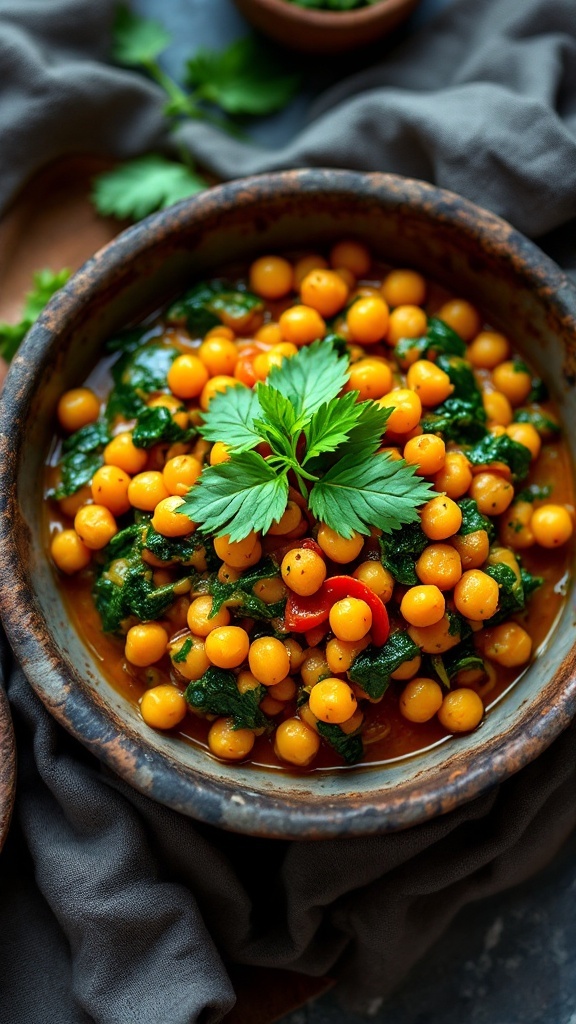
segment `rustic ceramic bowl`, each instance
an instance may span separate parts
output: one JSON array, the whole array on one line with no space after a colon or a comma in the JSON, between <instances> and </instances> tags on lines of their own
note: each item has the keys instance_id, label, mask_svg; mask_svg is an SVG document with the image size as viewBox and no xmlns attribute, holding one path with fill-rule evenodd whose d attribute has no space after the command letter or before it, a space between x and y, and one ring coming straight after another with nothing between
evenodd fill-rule
<instances>
[{"instance_id":1,"label":"rustic ceramic bowl","mask_svg":"<svg viewBox=\"0 0 576 1024\"><path fill-rule=\"evenodd\" d=\"M285 0L234 0L237 7L253 26L283 45L300 52L323 54L343 52L373 43L389 33L408 18L420 0L382 0L367 7L343 11L316 10L300 7Z\"/></svg>"},{"instance_id":2,"label":"rustic ceramic bowl","mask_svg":"<svg viewBox=\"0 0 576 1024\"><path fill-rule=\"evenodd\" d=\"M16 774L16 754L13 727L7 697L2 687L0 685L0 850L1 850L9 828L15 794Z\"/></svg>"},{"instance_id":3,"label":"rustic ceramic bowl","mask_svg":"<svg viewBox=\"0 0 576 1024\"><path fill-rule=\"evenodd\" d=\"M41 512L42 468L55 423L55 408L61 391L79 384L96 361L109 333L151 312L190 284L232 261L247 260L268 251L329 245L336 239L355 235L396 265L411 265L477 302L495 325L520 340L535 368L546 379L567 423L576 423L576 290L549 259L505 222L453 194L419 182L381 174L304 170L248 179L215 188L152 217L125 232L88 262L53 300L25 342L10 371L0 409L0 604L9 638L34 689L54 716L99 758L139 790L181 812L225 828L266 836L311 838L381 833L414 825L475 798L535 758L565 728L576 711L575 593L573 588L550 641L516 687L494 708L478 731L444 743L423 754L388 765L299 775L216 762L202 751L144 726L137 710L113 689L70 625L45 550ZM574 430L567 437L576 446Z\"/></svg>"}]
</instances>

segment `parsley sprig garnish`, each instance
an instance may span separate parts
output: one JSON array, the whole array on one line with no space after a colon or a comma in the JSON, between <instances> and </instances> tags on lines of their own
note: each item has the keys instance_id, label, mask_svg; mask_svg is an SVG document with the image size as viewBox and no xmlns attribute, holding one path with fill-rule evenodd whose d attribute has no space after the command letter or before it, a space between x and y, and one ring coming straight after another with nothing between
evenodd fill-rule
<instances>
[{"instance_id":1,"label":"parsley sprig garnish","mask_svg":"<svg viewBox=\"0 0 576 1024\"><path fill-rule=\"evenodd\" d=\"M187 61L183 86L166 72L159 59L171 42L171 36L160 23L141 17L122 4L118 9L113 29L112 58L119 65L144 71L167 94L164 109L168 131L176 132L184 119L202 120L234 134L240 134L234 118L266 115L278 111L288 103L298 87L299 76L285 70L274 56L253 37L237 40L222 52L200 49ZM209 183L197 170L187 149L176 140L173 145L179 156L171 159L160 153L151 153L138 157L96 177L91 200L101 215L136 220L207 188Z\"/></svg>"},{"instance_id":2,"label":"parsley sprig garnish","mask_svg":"<svg viewBox=\"0 0 576 1024\"><path fill-rule=\"evenodd\" d=\"M200 525L204 534L229 534L232 541L241 540L253 530L265 532L281 517L287 505L289 484L295 480L313 515L343 536L350 537L354 531L369 535L372 525L388 533L418 519L417 508L433 496L432 485L414 475L417 468L378 452L391 410L371 401L358 402L358 392L340 393L348 380L348 360L327 343L319 340L272 369L266 383L260 382L254 391L240 386L214 396L199 431L208 442L224 441L230 453L230 461L206 468L179 510ZM266 458L254 449L265 443L272 451Z\"/></svg>"},{"instance_id":3,"label":"parsley sprig garnish","mask_svg":"<svg viewBox=\"0 0 576 1024\"><path fill-rule=\"evenodd\" d=\"M70 272L67 268L54 272L49 269L42 269L35 272L33 276L33 287L26 295L20 321L14 324L0 323L0 354L7 362L12 359L28 331L39 317L52 295L64 285L70 276Z\"/></svg>"}]
</instances>

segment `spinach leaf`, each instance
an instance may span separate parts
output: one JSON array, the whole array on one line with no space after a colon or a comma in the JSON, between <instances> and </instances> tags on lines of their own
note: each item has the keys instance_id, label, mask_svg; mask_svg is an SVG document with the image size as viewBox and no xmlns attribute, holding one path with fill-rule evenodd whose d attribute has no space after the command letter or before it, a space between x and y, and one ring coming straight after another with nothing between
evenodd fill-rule
<instances>
[{"instance_id":1,"label":"spinach leaf","mask_svg":"<svg viewBox=\"0 0 576 1024\"><path fill-rule=\"evenodd\" d=\"M177 652L171 656L172 662L176 664L184 663L193 646L192 638L188 637Z\"/></svg>"},{"instance_id":2,"label":"spinach leaf","mask_svg":"<svg viewBox=\"0 0 576 1024\"><path fill-rule=\"evenodd\" d=\"M206 549L207 564L213 567L221 561L215 557L212 544L198 532L181 538L168 538L157 532L152 525L148 525L142 536L143 546L153 555L161 561L168 563L179 563L183 565L189 565L202 547Z\"/></svg>"},{"instance_id":3,"label":"spinach leaf","mask_svg":"<svg viewBox=\"0 0 576 1024\"><path fill-rule=\"evenodd\" d=\"M493 540L495 533L495 529L491 520L479 511L476 501L471 498L463 498L457 502L462 512L462 524L457 534L464 536L484 529L488 534L490 540Z\"/></svg>"},{"instance_id":4,"label":"spinach leaf","mask_svg":"<svg viewBox=\"0 0 576 1024\"><path fill-rule=\"evenodd\" d=\"M147 449L160 442L173 443L179 441L188 441L196 432L194 428L186 429L181 428L175 421L169 409L162 406L146 408L138 415L137 422L132 435L133 442L136 447Z\"/></svg>"},{"instance_id":5,"label":"spinach leaf","mask_svg":"<svg viewBox=\"0 0 576 1024\"><path fill-rule=\"evenodd\" d=\"M369 645L356 656L349 670L348 675L350 680L360 685L371 698L380 698L388 687L391 675L401 664L414 658L420 653L420 649L407 632L398 631L391 634L384 645L380 647Z\"/></svg>"},{"instance_id":6,"label":"spinach leaf","mask_svg":"<svg viewBox=\"0 0 576 1024\"><path fill-rule=\"evenodd\" d=\"M464 618L454 611L448 610L447 613L449 624L448 634L452 636L457 636L463 641L472 635L472 630Z\"/></svg>"},{"instance_id":7,"label":"spinach leaf","mask_svg":"<svg viewBox=\"0 0 576 1024\"><path fill-rule=\"evenodd\" d=\"M396 531L392 539L381 537L380 544L383 564L399 583L409 586L415 585L419 583L415 570L415 563L429 542L419 523L414 523L405 526L400 530Z\"/></svg>"},{"instance_id":8,"label":"spinach leaf","mask_svg":"<svg viewBox=\"0 0 576 1024\"><path fill-rule=\"evenodd\" d=\"M270 620L282 616L285 608L285 599L268 605L253 593L253 589L256 583L278 575L278 567L272 559L267 559L245 573L238 580L228 583L221 582L216 573L198 583L199 592L210 594L212 598L212 609L211 616L216 615L221 608L225 604L233 610L236 615L245 616L259 620Z\"/></svg>"},{"instance_id":9,"label":"spinach leaf","mask_svg":"<svg viewBox=\"0 0 576 1024\"><path fill-rule=\"evenodd\" d=\"M549 395L547 387L543 380L535 376L532 380L532 387L528 397L528 403L540 403L546 401L549 397ZM530 372L528 368L526 369Z\"/></svg>"},{"instance_id":10,"label":"spinach leaf","mask_svg":"<svg viewBox=\"0 0 576 1024\"><path fill-rule=\"evenodd\" d=\"M551 494L553 489L552 485L546 485L542 486L535 484L531 484L516 494L514 501L517 502L531 502L547 499Z\"/></svg>"},{"instance_id":11,"label":"spinach leaf","mask_svg":"<svg viewBox=\"0 0 576 1024\"><path fill-rule=\"evenodd\" d=\"M561 428L559 424L538 407L517 409L514 413L513 422L526 423L531 424L544 438L549 439L560 433Z\"/></svg>"},{"instance_id":12,"label":"spinach leaf","mask_svg":"<svg viewBox=\"0 0 576 1024\"><path fill-rule=\"evenodd\" d=\"M61 474L61 480L50 496L57 500L70 496L89 483L97 469L103 465L103 449L110 439L108 429L104 421L99 421L81 428L69 437L62 445L62 458L60 462Z\"/></svg>"},{"instance_id":13,"label":"spinach leaf","mask_svg":"<svg viewBox=\"0 0 576 1024\"><path fill-rule=\"evenodd\" d=\"M444 670L449 680L452 680L460 671L475 670L484 670L484 662L473 646L472 642L463 642L445 653L442 657Z\"/></svg>"},{"instance_id":14,"label":"spinach leaf","mask_svg":"<svg viewBox=\"0 0 576 1024\"><path fill-rule=\"evenodd\" d=\"M516 612L523 610L529 597L543 582L543 578L533 576L529 571L521 567L519 579L511 567L503 563L494 564L488 566L483 570L495 579L500 589L499 604L498 609L494 616L486 622L486 626L493 626L503 621Z\"/></svg>"},{"instance_id":15,"label":"spinach leaf","mask_svg":"<svg viewBox=\"0 0 576 1024\"><path fill-rule=\"evenodd\" d=\"M173 361L179 353L177 349L160 344L148 344L122 356L112 368L114 386L109 397L106 414L109 421L113 421L116 416L123 416L129 419L137 417L146 409L145 398L156 391L167 391L167 374Z\"/></svg>"},{"instance_id":16,"label":"spinach leaf","mask_svg":"<svg viewBox=\"0 0 576 1024\"><path fill-rule=\"evenodd\" d=\"M465 343L456 332L441 320L435 317L431 317L428 322L426 336L418 338L401 338L395 348L395 354L401 362L416 349L419 357L428 357L432 355L464 356L466 349Z\"/></svg>"},{"instance_id":17,"label":"spinach leaf","mask_svg":"<svg viewBox=\"0 0 576 1024\"><path fill-rule=\"evenodd\" d=\"M246 728L253 729L265 727L271 724L269 720L261 710L259 704L266 694L266 688L262 684L241 694L238 688L236 677L233 672L214 667L210 667L199 680L190 682L185 692L185 699L191 707L206 714L228 717L232 719L234 729Z\"/></svg>"},{"instance_id":18,"label":"spinach leaf","mask_svg":"<svg viewBox=\"0 0 576 1024\"><path fill-rule=\"evenodd\" d=\"M344 733L339 725L335 724L318 721L316 726L320 735L342 758L346 764L356 764L362 759L364 752L361 730L348 734Z\"/></svg>"},{"instance_id":19,"label":"spinach leaf","mask_svg":"<svg viewBox=\"0 0 576 1024\"><path fill-rule=\"evenodd\" d=\"M234 320L240 320L255 312L263 309L263 300L249 291L241 290L223 281L212 281L197 284L172 304L167 313L168 319L175 322L184 322L190 334L203 336L213 327L222 322L222 314Z\"/></svg>"},{"instance_id":20,"label":"spinach leaf","mask_svg":"<svg viewBox=\"0 0 576 1024\"><path fill-rule=\"evenodd\" d=\"M481 393L470 365L466 360L454 355L440 355L437 360L437 365L447 373L455 389L451 396L424 416L421 424L425 432L441 432L445 439L467 444L476 442L486 434L486 415L483 405Z\"/></svg>"},{"instance_id":21,"label":"spinach leaf","mask_svg":"<svg viewBox=\"0 0 576 1024\"><path fill-rule=\"evenodd\" d=\"M475 465L490 465L496 462L502 462L510 468L514 482L523 480L528 473L532 456L529 449L515 441L506 434L495 436L490 434L485 437L466 453L467 459Z\"/></svg>"}]
</instances>

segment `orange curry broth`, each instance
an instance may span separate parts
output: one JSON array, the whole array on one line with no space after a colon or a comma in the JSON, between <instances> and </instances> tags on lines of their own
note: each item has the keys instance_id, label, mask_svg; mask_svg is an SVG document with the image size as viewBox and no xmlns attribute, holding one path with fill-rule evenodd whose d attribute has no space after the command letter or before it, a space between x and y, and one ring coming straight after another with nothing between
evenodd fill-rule
<instances>
[{"instance_id":1,"label":"orange curry broth","mask_svg":"<svg viewBox=\"0 0 576 1024\"><path fill-rule=\"evenodd\" d=\"M149 668L138 668L125 661L123 638L104 633L91 595L94 573L90 567L74 576L57 575L58 584L67 610L74 627L95 658L102 674L126 699L136 704L151 685L173 682L181 689L188 684L175 675L168 654ZM544 549L536 545L520 552L522 563L531 573L543 577L544 583L531 597L525 610L509 617L527 630L533 640L533 655L527 666L509 669L491 662L496 679L476 687L488 711L524 673L551 632L563 604L574 541L557 549ZM451 737L435 716L428 722L415 724L402 717L399 708L399 699L406 682L392 679L390 685L379 704L362 703L365 714L362 730L366 752L360 764L379 764L414 755ZM575 501L573 470L568 449L563 439L543 442L540 454L521 488L533 484L551 486L552 490L546 501L573 506ZM350 767L327 744L323 743L311 766L302 768L280 761L273 750L274 734L258 736L249 757L250 764L297 772ZM207 743L208 722L190 711L172 733L210 753ZM110 367L116 356L105 356L84 381L104 403L111 388ZM71 526L72 520L63 514L57 502L44 501L44 535L47 552L54 534ZM170 327L160 337L157 327L151 326L150 337L156 342L164 341L182 352L195 352L203 338L191 338L177 327ZM61 437L55 437L49 456L45 482L47 494L58 479L56 467L60 457ZM427 300L424 308L429 315L452 295L434 282L428 281ZM265 320L276 320L292 300L265 301ZM236 338L241 354L269 350L271 345L251 339ZM337 566L329 562L329 574L350 573L365 556L361 555L347 566ZM378 280L358 282L358 286L377 286L391 267L377 264ZM390 355L390 348L383 344L370 344L366 356ZM284 712L273 718L275 726L295 713L295 701L289 701ZM174 634L186 629L186 611L176 625L171 626ZM552 403L540 403L543 410L558 418ZM158 468L152 450L147 468ZM474 370L480 382L490 371ZM171 613L169 609L161 618L165 623ZM406 375L394 372L397 382ZM495 329L484 323L480 330ZM514 346L510 358L517 354Z\"/></svg>"}]
</instances>

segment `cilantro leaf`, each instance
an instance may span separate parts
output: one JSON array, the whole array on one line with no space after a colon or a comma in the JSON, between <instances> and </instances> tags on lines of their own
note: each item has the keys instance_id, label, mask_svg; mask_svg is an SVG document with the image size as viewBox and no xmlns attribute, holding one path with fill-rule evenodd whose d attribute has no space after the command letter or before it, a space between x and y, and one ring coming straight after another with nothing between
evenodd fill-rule
<instances>
[{"instance_id":1,"label":"cilantro leaf","mask_svg":"<svg viewBox=\"0 0 576 1024\"><path fill-rule=\"evenodd\" d=\"M268 377L268 383L282 393L292 402L297 418L303 414L310 416L325 403L336 397L348 381L348 360L337 353L332 344L327 345L321 339L311 344L300 349L298 353L292 357L284 360L280 366L273 367Z\"/></svg>"},{"instance_id":2,"label":"cilantro leaf","mask_svg":"<svg viewBox=\"0 0 576 1024\"><path fill-rule=\"evenodd\" d=\"M170 160L159 154L150 153L123 164L94 178L91 199L101 216L111 216L121 220L129 219L137 221L158 210L164 209L206 188L208 183L198 174L183 164Z\"/></svg>"},{"instance_id":3,"label":"cilantro leaf","mask_svg":"<svg viewBox=\"0 0 576 1024\"><path fill-rule=\"evenodd\" d=\"M117 8L113 31L112 57L117 63L131 67L146 65L157 58L170 43L172 37L160 23L140 16L134 13L125 5L121 5Z\"/></svg>"},{"instance_id":4,"label":"cilantro leaf","mask_svg":"<svg viewBox=\"0 0 576 1024\"><path fill-rule=\"evenodd\" d=\"M271 55L268 46L264 46L252 37L235 40L225 51L217 52L201 49L187 63L187 84L195 90L194 96L217 105L230 115L266 115L281 109L288 103L298 89L300 76L285 72L279 67L277 58Z\"/></svg>"},{"instance_id":5,"label":"cilantro leaf","mask_svg":"<svg viewBox=\"0 0 576 1024\"><path fill-rule=\"evenodd\" d=\"M304 428L307 445L306 457L304 461L304 465L310 460L324 453L332 452L347 440L353 427L360 421L363 411L362 406L357 401L357 392L350 392L341 398L337 398L325 403L313 413L309 422Z\"/></svg>"},{"instance_id":6,"label":"cilantro leaf","mask_svg":"<svg viewBox=\"0 0 576 1024\"><path fill-rule=\"evenodd\" d=\"M386 533L390 533L404 525L418 520L417 506L429 500L433 495L432 484L415 476L416 467L410 466L403 460L392 460L387 453L371 455L361 463L355 456L346 455L333 465L311 490L308 505L315 516L344 537L351 537L354 531L369 535L371 525L381 529Z\"/></svg>"},{"instance_id":7,"label":"cilantro leaf","mask_svg":"<svg viewBox=\"0 0 576 1024\"><path fill-rule=\"evenodd\" d=\"M67 268L54 273L47 268L34 272L33 279L33 287L26 295L20 322L13 324L0 322L0 356L8 362L13 358L21 343L27 333L39 316L54 293L62 287L70 277L70 272Z\"/></svg>"},{"instance_id":8,"label":"cilantro leaf","mask_svg":"<svg viewBox=\"0 0 576 1024\"><path fill-rule=\"evenodd\" d=\"M288 496L288 484L286 470L279 475L261 456L253 452L242 452L228 462L205 468L196 484L186 497L184 504L177 510L201 525L204 533L229 534L232 541L242 540L252 530L266 532L274 520L280 519L286 507Z\"/></svg>"},{"instance_id":9,"label":"cilantro leaf","mask_svg":"<svg viewBox=\"0 0 576 1024\"><path fill-rule=\"evenodd\" d=\"M262 412L257 395L252 389L244 387L235 387L215 394L203 416L203 421L199 429L200 434L207 440L212 442L221 441L227 445L229 451L239 452L248 451L261 442L262 438L254 426L254 421Z\"/></svg>"}]
</instances>

